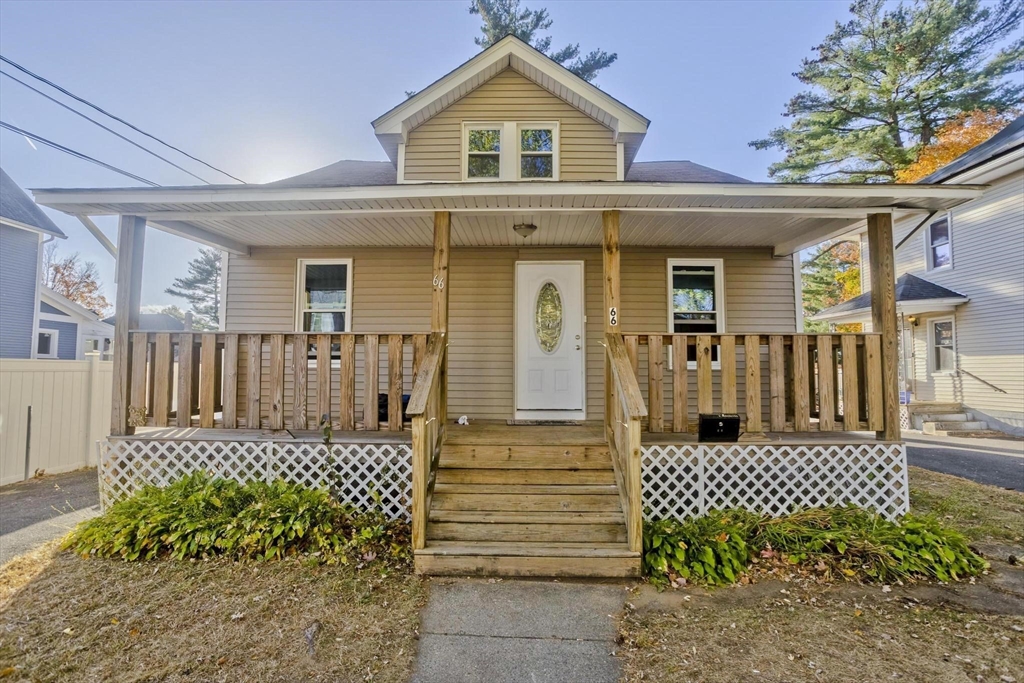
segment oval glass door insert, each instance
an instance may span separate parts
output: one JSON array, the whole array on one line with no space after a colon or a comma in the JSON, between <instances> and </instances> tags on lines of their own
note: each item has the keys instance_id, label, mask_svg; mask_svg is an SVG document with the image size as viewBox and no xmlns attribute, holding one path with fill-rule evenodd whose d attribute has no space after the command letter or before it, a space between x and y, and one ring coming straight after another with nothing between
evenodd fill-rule
<instances>
[{"instance_id":1,"label":"oval glass door insert","mask_svg":"<svg viewBox=\"0 0 1024 683\"><path fill-rule=\"evenodd\" d=\"M541 286L537 296L535 315L535 331L539 346L547 354L553 353L557 348L561 339L563 327L563 309L562 298L556 285L552 282L548 281Z\"/></svg>"}]
</instances>

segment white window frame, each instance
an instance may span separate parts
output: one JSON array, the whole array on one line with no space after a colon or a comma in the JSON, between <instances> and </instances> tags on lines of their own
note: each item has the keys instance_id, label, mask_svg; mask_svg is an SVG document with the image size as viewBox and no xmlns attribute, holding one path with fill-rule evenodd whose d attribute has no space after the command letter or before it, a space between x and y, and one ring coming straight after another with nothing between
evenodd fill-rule
<instances>
[{"instance_id":1,"label":"white window frame","mask_svg":"<svg viewBox=\"0 0 1024 683\"><path fill-rule=\"evenodd\" d=\"M676 334L674 326L673 279L673 267L678 266L713 266L715 270L716 329L713 334L724 334L726 329L726 309L724 259L718 258L668 258L667 263L667 296L668 330L669 334ZM687 369L696 369L696 361L688 361ZM720 369L720 361L712 361L712 369ZM673 362L671 347L669 353L669 364L671 369Z\"/></svg>"},{"instance_id":2,"label":"white window frame","mask_svg":"<svg viewBox=\"0 0 1024 683\"><path fill-rule=\"evenodd\" d=\"M462 178L463 182L508 182L512 181L535 182L548 182L560 180L560 127L558 121L527 121L464 121L462 127L461 160ZM522 153L520 132L524 129L551 129L553 134L552 160L552 178L522 178L521 173L521 159ZM469 142L469 131L480 129L501 129L501 137L499 157L499 176L495 178L477 178L468 176ZM513 145L513 149L509 149L509 144Z\"/></svg>"},{"instance_id":3,"label":"white window frame","mask_svg":"<svg viewBox=\"0 0 1024 683\"><path fill-rule=\"evenodd\" d=\"M926 266L927 271L936 271L951 270L954 264L953 247L953 228L952 213L948 211L944 217L931 221L926 228L924 232L924 243ZM945 220L947 227L949 251L949 264L942 266L935 266L933 259L932 227Z\"/></svg>"},{"instance_id":4,"label":"white window frame","mask_svg":"<svg viewBox=\"0 0 1024 683\"><path fill-rule=\"evenodd\" d=\"M927 338L928 346L927 355L928 371L929 375L946 376L955 374L957 369L957 338L955 316L943 316L927 319ZM953 367L948 370L940 370L936 369L936 362L938 358L934 329L935 323L947 322L951 323L952 333L952 343Z\"/></svg>"},{"instance_id":5,"label":"white window frame","mask_svg":"<svg viewBox=\"0 0 1024 683\"><path fill-rule=\"evenodd\" d=\"M346 306L344 310L345 318L345 330L333 333L349 333L353 330L352 315L353 287L353 258L299 258L297 264L295 299L295 331L303 331L303 316L305 312L315 310L304 308L304 294L307 265L346 265ZM338 312L336 309L330 312Z\"/></svg>"},{"instance_id":6,"label":"white window frame","mask_svg":"<svg viewBox=\"0 0 1024 683\"><path fill-rule=\"evenodd\" d=\"M35 340L34 349L37 358L46 359L59 359L59 329L39 328ZM41 354L38 352L39 344L39 336L48 333L51 337L50 354Z\"/></svg>"}]
</instances>

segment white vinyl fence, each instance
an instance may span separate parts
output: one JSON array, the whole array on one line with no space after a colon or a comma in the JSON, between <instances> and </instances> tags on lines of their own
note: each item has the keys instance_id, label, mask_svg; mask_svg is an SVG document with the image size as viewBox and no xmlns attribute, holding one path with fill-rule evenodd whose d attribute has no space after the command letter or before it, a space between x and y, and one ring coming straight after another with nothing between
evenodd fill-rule
<instances>
[{"instance_id":1,"label":"white vinyl fence","mask_svg":"<svg viewBox=\"0 0 1024 683\"><path fill-rule=\"evenodd\" d=\"M96 443L109 433L112 383L112 362L99 360L98 355L80 361L58 360L0 360L0 485L21 481L39 471L52 474L96 465Z\"/></svg>"}]
</instances>

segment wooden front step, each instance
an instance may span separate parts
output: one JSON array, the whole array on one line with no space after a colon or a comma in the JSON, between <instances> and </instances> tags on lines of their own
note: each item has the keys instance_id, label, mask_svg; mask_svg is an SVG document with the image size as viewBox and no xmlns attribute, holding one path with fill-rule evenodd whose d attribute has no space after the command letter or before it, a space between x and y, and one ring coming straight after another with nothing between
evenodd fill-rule
<instances>
[{"instance_id":1,"label":"wooden front step","mask_svg":"<svg viewBox=\"0 0 1024 683\"><path fill-rule=\"evenodd\" d=\"M480 576L601 577L636 577L640 575L640 553L631 552L622 544L593 543L589 544L517 542L466 543L443 541L430 543L427 548L415 552L415 568L417 573L435 575Z\"/></svg>"}]
</instances>

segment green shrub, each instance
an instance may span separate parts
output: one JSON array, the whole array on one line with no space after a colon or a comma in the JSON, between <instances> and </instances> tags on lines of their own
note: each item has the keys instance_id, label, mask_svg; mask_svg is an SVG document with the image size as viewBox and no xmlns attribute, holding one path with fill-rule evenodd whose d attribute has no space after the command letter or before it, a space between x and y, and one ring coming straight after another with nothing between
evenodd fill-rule
<instances>
[{"instance_id":1,"label":"green shrub","mask_svg":"<svg viewBox=\"0 0 1024 683\"><path fill-rule=\"evenodd\" d=\"M644 528L643 549L643 562L645 573L656 583L665 583L672 575L713 585L733 583L748 565L752 551L747 541L751 529L758 521L757 517L739 509L726 512L712 512L705 516L681 522L665 519L646 523Z\"/></svg>"},{"instance_id":2,"label":"green shrub","mask_svg":"<svg viewBox=\"0 0 1024 683\"><path fill-rule=\"evenodd\" d=\"M819 508L800 511L777 518L761 517L737 510L718 511L701 518L681 522L661 520L646 523L644 530L644 570L656 584L678 577L712 585L731 583L744 571L756 552L770 558L781 552L793 564L810 563L846 577L887 582L903 578L924 577L948 581L979 575L988 564L970 549L965 538L956 531L942 527L935 518L907 515L897 524L868 511L853 506L841 508Z\"/></svg>"},{"instance_id":3,"label":"green shrub","mask_svg":"<svg viewBox=\"0 0 1024 683\"><path fill-rule=\"evenodd\" d=\"M336 502L327 492L278 481L270 484L258 481L242 484L197 473L182 479L163 489L149 485L130 497L116 503L103 515L83 523L64 541L63 547L80 554L120 558L131 561L167 556L178 560L222 556L237 559L269 560L302 555L324 562L381 559L407 562L409 553L408 524L388 520L378 512L360 512Z\"/></svg>"}]
</instances>

